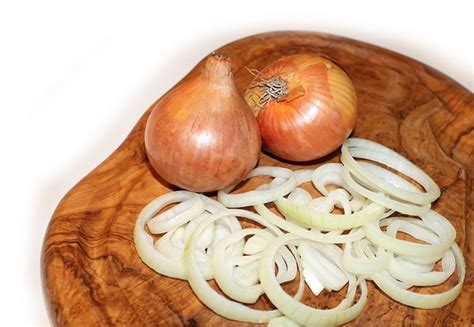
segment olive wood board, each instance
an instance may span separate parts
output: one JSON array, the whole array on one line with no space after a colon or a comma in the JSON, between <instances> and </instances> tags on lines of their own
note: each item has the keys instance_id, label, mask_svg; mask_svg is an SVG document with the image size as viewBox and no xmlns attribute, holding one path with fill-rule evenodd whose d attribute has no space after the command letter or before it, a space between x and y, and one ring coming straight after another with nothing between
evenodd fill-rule
<instances>
[{"instance_id":1,"label":"olive wood board","mask_svg":"<svg viewBox=\"0 0 474 327\"><path fill-rule=\"evenodd\" d=\"M434 209L447 217L457 230L456 241L463 250L468 270L464 286L460 295L454 302L440 309L424 310L404 306L388 298L372 282L368 282L369 296L363 312L347 326L470 326L473 322L473 281L474 157L474 123L473 94L459 84L436 70L405 56L365 43L332 35L309 32L273 32L248 37L231 43L216 50L231 56L237 89L242 92L253 77L246 68L260 69L281 56L306 52L320 54L333 60L343 68L353 81L357 92L359 110L356 127L352 135L377 141L403 154L427 172L440 186L443 195L432 205ZM149 109L143 115L128 136L115 152L70 190L60 202L52 217L44 239L41 268L44 292L51 323L60 326L247 326L252 325L224 319L215 314L201 303L192 292L187 282L159 275L142 262L135 251L132 231L137 215L146 204L156 197L175 189L154 173L146 157L143 139ZM322 159L304 164L291 164L262 153L258 165L277 165L297 169L303 167L315 167L325 162L338 160L338 150ZM316 307L331 307L344 296L323 294L309 302ZM256 307L270 308L268 300L262 299ZM202 60L185 79L198 71L202 65ZM244 190L252 185L244 185Z\"/></svg>"}]
</instances>

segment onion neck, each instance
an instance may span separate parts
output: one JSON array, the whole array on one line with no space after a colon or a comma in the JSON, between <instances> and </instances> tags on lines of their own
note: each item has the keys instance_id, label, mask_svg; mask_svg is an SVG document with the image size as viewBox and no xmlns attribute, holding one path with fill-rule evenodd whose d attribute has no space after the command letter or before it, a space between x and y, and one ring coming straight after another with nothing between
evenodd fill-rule
<instances>
[{"instance_id":1,"label":"onion neck","mask_svg":"<svg viewBox=\"0 0 474 327\"><path fill-rule=\"evenodd\" d=\"M257 89L256 94L258 94L258 100L255 104L256 108L253 108L257 115L260 110L268 106L272 102L290 102L297 98L305 95L305 89L299 77L294 74L278 75L268 78L266 78L258 72L254 75L257 77L256 81L249 85L248 89Z\"/></svg>"},{"instance_id":2,"label":"onion neck","mask_svg":"<svg viewBox=\"0 0 474 327\"><path fill-rule=\"evenodd\" d=\"M221 53L212 53L207 59L205 65L204 71L204 75L211 80L222 80L231 79L232 75L230 58L226 55Z\"/></svg>"},{"instance_id":3,"label":"onion neck","mask_svg":"<svg viewBox=\"0 0 474 327\"><path fill-rule=\"evenodd\" d=\"M256 74L258 78L257 82L252 83L248 88L251 89L256 88L258 89L259 99L257 105L258 111L262 108L266 107L271 101L281 101L288 95L289 87L287 79L281 76L276 76L269 78L265 78Z\"/></svg>"}]
</instances>

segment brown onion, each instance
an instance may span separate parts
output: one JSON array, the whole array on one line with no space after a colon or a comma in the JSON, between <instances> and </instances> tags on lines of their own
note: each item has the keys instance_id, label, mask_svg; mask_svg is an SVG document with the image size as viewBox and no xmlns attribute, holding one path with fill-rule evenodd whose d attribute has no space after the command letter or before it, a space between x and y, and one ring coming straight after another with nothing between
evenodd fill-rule
<instances>
[{"instance_id":1,"label":"brown onion","mask_svg":"<svg viewBox=\"0 0 474 327\"><path fill-rule=\"evenodd\" d=\"M257 122L250 109L235 87L229 58L221 54L213 54L207 60L202 71L189 77L172 89L156 103L147 122L145 133L145 147L151 164L160 176L170 183L191 191L202 192L219 190L237 183L247 176L256 164L260 153L261 143Z\"/></svg>"},{"instance_id":2,"label":"brown onion","mask_svg":"<svg viewBox=\"0 0 474 327\"><path fill-rule=\"evenodd\" d=\"M269 151L282 158L293 161L306 161L316 159L328 154L339 147L350 134L355 126L357 111L356 93L352 82L342 69L332 62L319 56L308 54L298 54L281 58L260 71L247 89L245 96L247 102L256 114L264 146Z\"/></svg>"}]
</instances>

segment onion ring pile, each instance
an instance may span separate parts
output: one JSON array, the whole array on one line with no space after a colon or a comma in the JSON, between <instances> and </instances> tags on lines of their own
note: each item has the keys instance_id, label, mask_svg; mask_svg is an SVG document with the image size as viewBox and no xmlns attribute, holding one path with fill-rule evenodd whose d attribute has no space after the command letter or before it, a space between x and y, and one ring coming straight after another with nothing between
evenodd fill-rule
<instances>
[{"instance_id":1,"label":"onion ring pile","mask_svg":"<svg viewBox=\"0 0 474 327\"><path fill-rule=\"evenodd\" d=\"M426 309L438 308L451 302L460 294L466 273L463 254L455 242L456 232L449 220L431 209L431 203L440 196L440 189L430 177L410 161L394 151L372 141L352 137L344 143L341 150L341 163L326 163L315 169L293 170L279 167L257 167L247 178L262 176L273 177L272 181L248 192L232 194L232 187L218 192L218 201L193 192L179 191L160 196L145 207L139 215L134 230L134 239L137 251L144 263L162 275L187 280L198 298L214 312L228 319L256 323L267 323L271 326L338 325L351 321L361 312L368 299L367 281L371 281L391 298L407 306ZM325 310L309 307L301 302L305 284L316 296L322 291L339 291L347 284L346 296L337 307ZM449 290L435 294L421 294L410 290L411 286L426 287L443 284L457 271L457 284ZM268 311L257 310L245 305L255 303L264 293L276 308ZM299 276L298 288L295 294L289 296L280 285L294 280ZM321 196L314 197L302 186L309 182ZM226 297L221 295L207 283L213 278ZM244 218L260 226L244 227L238 219ZM397 238L397 233L404 233L419 241L410 241ZM269 203L275 203L276 211L268 208ZM437 262L441 263L441 270L433 268ZM153 234L162 236L154 242ZM245 207L255 210L233 209Z\"/></svg>"}]
</instances>

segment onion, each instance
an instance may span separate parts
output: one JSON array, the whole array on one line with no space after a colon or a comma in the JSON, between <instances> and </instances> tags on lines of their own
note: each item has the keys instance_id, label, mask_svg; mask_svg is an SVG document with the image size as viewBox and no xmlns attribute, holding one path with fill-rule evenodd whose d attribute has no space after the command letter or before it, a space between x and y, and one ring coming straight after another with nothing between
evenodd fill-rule
<instances>
[{"instance_id":1,"label":"onion","mask_svg":"<svg viewBox=\"0 0 474 327\"><path fill-rule=\"evenodd\" d=\"M265 149L284 159L295 161L306 161L319 158L333 151L340 146L352 131L355 125L357 112L357 105L355 89L351 81L341 68L329 60L310 54L299 54L281 58L260 71L247 89L245 96L247 102L256 114Z\"/></svg>"},{"instance_id":2,"label":"onion","mask_svg":"<svg viewBox=\"0 0 474 327\"><path fill-rule=\"evenodd\" d=\"M205 192L219 190L235 184L248 175L257 162L260 152L261 142L257 122L251 111L236 89L232 75L230 59L223 54L213 54L207 60L201 73L192 75L180 83L159 100L153 108L145 129L145 146L150 163L160 176L170 183L185 189L197 192Z\"/></svg>"}]
</instances>

